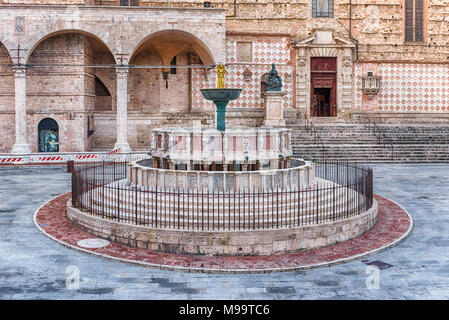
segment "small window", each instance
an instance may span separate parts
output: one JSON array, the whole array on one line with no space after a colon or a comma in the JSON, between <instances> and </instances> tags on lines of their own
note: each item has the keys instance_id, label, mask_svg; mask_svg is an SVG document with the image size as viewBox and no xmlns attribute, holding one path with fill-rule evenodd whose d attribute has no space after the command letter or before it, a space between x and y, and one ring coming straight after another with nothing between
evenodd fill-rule
<instances>
[{"instance_id":1,"label":"small window","mask_svg":"<svg viewBox=\"0 0 449 320\"><path fill-rule=\"evenodd\" d=\"M170 63L171 66L175 66L173 67L171 67L170 70L170 74L176 74L177 71L176 66L176 56L174 57L173 58Z\"/></svg>"},{"instance_id":2,"label":"small window","mask_svg":"<svg viewBox=\"0 0 449 320\"><path fill-rule=\"evenodd\" d=\"M312 0L312 16L315 18L325 17L326 18L333 18L334 16L334 1L332 0Z\"/></svg>"},{"instance_id":3,"label":"small window","mask_svg":"<svg viewBox=\"0 0 449 320\"><path fill-rule=\"evenodd\" d=\"M424 23L424 0L405 0L405 42L420 42L424 41L424 33L423 29Z\"/></svg>"},{"instance_id":4,"label":"small window","mask_svg":"<svg viewBox=\"0 0 449 320\"><path fill-rule=\"evenodd\" d=\"M120 0L120 6L138 6L139 4L138 5L138 0Z\"/></svg>"},{"instance_id":5,"label":"small window","mask_svg":"<svg viewBox=\"0 0 449 320\"><path fill-rule=\"evenodd\" d=\"M236 49L236 54L237 62L252 62L252 42L237 42Z\"/></svg>"}]
</instances>

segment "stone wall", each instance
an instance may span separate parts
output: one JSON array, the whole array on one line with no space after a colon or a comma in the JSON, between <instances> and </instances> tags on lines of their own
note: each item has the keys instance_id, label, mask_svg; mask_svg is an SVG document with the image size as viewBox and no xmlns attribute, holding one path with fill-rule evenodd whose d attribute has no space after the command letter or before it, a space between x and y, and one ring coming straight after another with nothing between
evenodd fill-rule
<instances>
[{"instance_id":1,"label":"stone wall","mask_svg":"<svg viewBox=\"0 0 449 320\"><path fill-rule=\"evenodd\" d=\"M449 0L425 0L426 15L424 41L419 43L404 43L404 1L352 0L352 20L348 0L335 1L334 18L312 18L311 0L286 1L246 0L242 1L224 0L212 2L212 9L204 9L202 0L170 0L171 9L156 9L170 5L167 1L139 0L140 7L113 7L118 1L102 1L103 7L91 7L101 3L96 0L3 0L0 22L4 27L0 31L0 129L4 134L0 141L0 150L7 153L14 142L14 75L7 65L18 62L15 50L21 44L21 62L37 64L54 63L61 64L72 63L112 65L118 63L161 64L156 55L150 51L136 52L148 36L162 30L176 29L188 32L208 48L215 61L228 63L227 86L244 88L240 99L229 104L228 115L229 125L262 125L264 117L261 78L269 69L272 62L276 63L284 84L284 110L288 123L296 123L298 113L308 114L310 109L310 57L331 55L338 58L337 77L337 113L340 118L350 119L353 113L376 113L399 118L404 113L417 115L418 120L425 114L447 118L447 81L449 42L446 37L449 32ZM33 151L37 150L37 124L45 117L55 118L60 127L60 151L80 151L112 148L116 133L116 119L113 112L100 110L95 107L95 76L101 80L111 94L110 110L116 110L117 80L114 68L87 68L28 69L28 125L29 142ZM128 76L129 143L133 149L145 148L149 145L145 140L153 126L189 125L193 120L214 121L214 104L203 99L199 89L215 86L215 76L212 69L178 69L176 75L170 74L166 83L160 69L131 69ZM361 78L369 70L382 77L382 91L370 101L361 91ZM189 50L177 53L177 65L203 63ZM330 29L333 37L324 51L313 37ZM94 136L87 138L87 117L93 113L96 119ZM53 4L75 4L80 6L53 6ZM246 49L239 53L237 48L241 43ZM73 30L77 33L60 35L67 30Z\"/></svg>"},{"instance_id":2,"label":"stone wall","mask_svg":"<svg viewBox=\"0 0 449 320\"><path fill-rule=\"evenodd\" d=\"M446 36L449 31L449 21L448 0L424 0L424 7L427 11L427 18L425 22L425 38L423 43L413 44L404 44L404 0L390 0L386 1L366 0L352 0L352 36L359 41L359 58L363 60L394 60L447 61L447 55L449 44ZM237 1L237 9L234 13L234 0L212 1L212 8L225 8L227 14L226 31L262 33L282 33L289 34L296 39L303 39L313 34L314 30L333 30L342 37L349 37L350 15L349 0L335 0L334 18L312 18L312 0L299 0L294 2L287 0L274 1L260 0L251 0ZM193 0L171 0L169 4L173 7L203 7L203 1ZM140 6L167 6L167 1L140 0Z\"/></svg>"},{"instance_id":3,"label":"stone wall","mask_svg":"<svg viewBox=\"0 0 449 320\"><path fill-rule=\"evenodd\" d=\"M334 222L293 228L231 231L194 231L171 229L159 229L116 222L89 215L71 206L70 200L67 205L67 214L70 221L80 228L93 235L113 241L135 247L164 252L215 255L265 255L278 254L318 248L355 238L363 234L374 226L377 222L378 210L377 204L375 200L372 208L360 215Z\"/></svg>"}]
</instances>

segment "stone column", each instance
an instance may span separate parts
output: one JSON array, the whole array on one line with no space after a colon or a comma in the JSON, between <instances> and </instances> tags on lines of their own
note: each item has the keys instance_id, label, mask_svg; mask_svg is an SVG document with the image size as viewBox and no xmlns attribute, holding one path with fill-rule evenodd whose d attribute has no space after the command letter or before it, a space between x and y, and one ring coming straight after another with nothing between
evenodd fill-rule
<instances>
[{"instance_id":1,"label":"stone column","mask_svg":"<svg viewBox=\"0 0 449 320\"><path fill-rule=\"evenodd\" d=\"M12 153L30 153L31 151L27 141L27 130L26 107L26 67L22 66L13 67L15 79L15 143L12 148Z\"/></svg>"},{"instance_id":2,"label":"stone column","mask_svg":"<svg viewBox=\"0 0 449 320\"><path fill-rule=\"evenodd\" d=\"M121 148L121 152L127 152L131 151L130 147L127 140L127 79L129 68L127 67L116 67L117 81L117 141L113 149Z\"/></svg>"}]
</instances>

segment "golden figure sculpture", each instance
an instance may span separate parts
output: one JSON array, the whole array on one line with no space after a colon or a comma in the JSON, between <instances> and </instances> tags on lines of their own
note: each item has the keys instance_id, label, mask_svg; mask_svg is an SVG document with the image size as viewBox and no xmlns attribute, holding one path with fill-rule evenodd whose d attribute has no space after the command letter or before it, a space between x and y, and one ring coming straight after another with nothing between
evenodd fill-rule
<instances>
[{"instance_id":1,"label":"golden figure sculpture","mask_svg":"<svg viewBox=\"0 0 449 320\"><path fill-rule=\"evenodd\" d=\"M217 83L216 87L219 88L225 88L224 82L224 78L226 71L226 67L224 66L226 65L220 64L215 67L215 71L217 75Z\"/></svg>"}]
</instances>

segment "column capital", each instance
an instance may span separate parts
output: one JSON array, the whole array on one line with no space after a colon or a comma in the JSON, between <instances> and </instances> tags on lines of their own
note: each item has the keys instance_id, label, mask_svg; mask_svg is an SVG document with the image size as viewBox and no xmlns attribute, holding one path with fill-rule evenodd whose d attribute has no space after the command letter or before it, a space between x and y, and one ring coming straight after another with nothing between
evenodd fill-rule
<instances>
[{"instance_id":1,"label":"column capital","mask_svg":"<svg viewBox=\"0 0 449 320\"><path fill-rule=\"evenodd\" d=\"M22 77L26 76L27 67L23 65L15 65L13 66L12 67L13 71L15 76L18 77Z\"/></svg>"},{"instance_id":2,"label":"column capital","mask_svg":"<svg viewBox=\"0 0 449 320\"><path fill-rule=\"evenodd\" d=\"M116 66L115 68L117 76L120 77L127 77L127 75L129 71L129 67L127 66Z\"/></svg>"}]
</instances>

